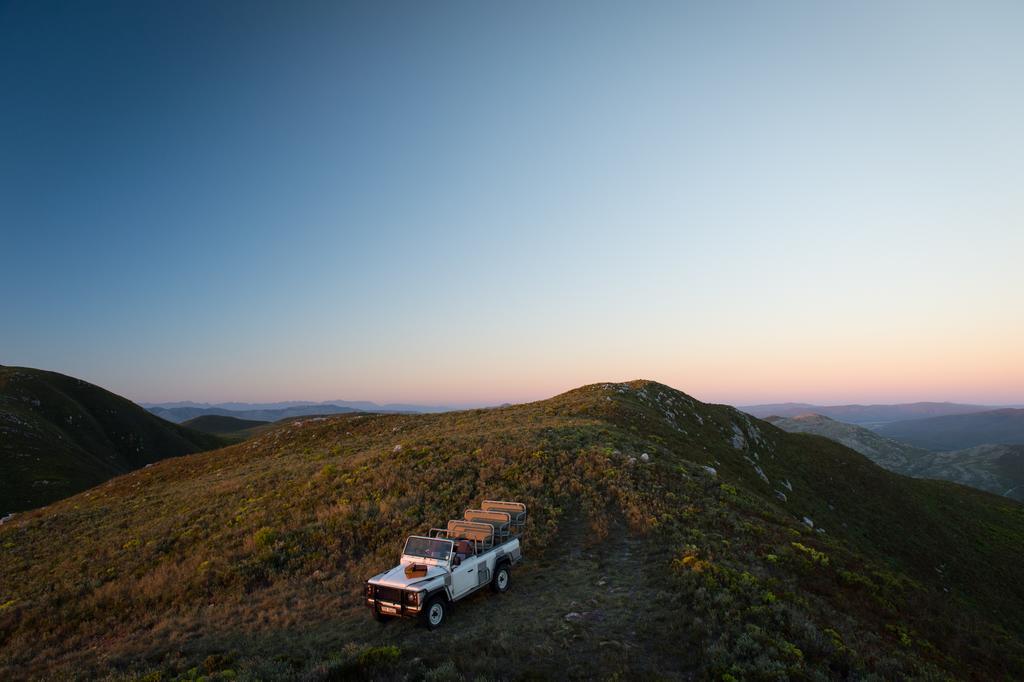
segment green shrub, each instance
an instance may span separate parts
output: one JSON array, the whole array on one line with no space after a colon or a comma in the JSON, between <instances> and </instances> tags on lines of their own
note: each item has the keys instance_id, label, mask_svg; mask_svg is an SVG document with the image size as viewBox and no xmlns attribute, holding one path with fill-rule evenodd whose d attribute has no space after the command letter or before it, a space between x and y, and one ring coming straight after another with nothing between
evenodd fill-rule
<instances>
[{"instance_id":1,"label":"green shrub","mask_svg":"<svg viewBox=\"0 0 1024 682\"><path fill-rule=\"evenodd\" d=\"M359 654L356 660L359 665L367 668L394 664L400 657L401 652L399 647L393 646L381 646L368 648Z\"/></svg>"},{"instance_id":2,"label":"green shrub","mask_svg":"<svg viewBox=\"0 0 1024 682\"><path fill-rule=\"evenodd\" d=\"M829 562L829 558L825 553L797 542L792 542L791 546L800 552L812 563L822 566L828 566Z\"/></svg>"},{"instance_id":3,"label":"green shrub","mask_svg":"<svg viewBox=\"0 0 1024 682\"><path fill-rule=\"evenodd\" d=\"M277 538L277 532L272 528L264 526L257 530L253 537L254 542L257 547L266 548L273 545Z\"/></svg>"}]
</instances>

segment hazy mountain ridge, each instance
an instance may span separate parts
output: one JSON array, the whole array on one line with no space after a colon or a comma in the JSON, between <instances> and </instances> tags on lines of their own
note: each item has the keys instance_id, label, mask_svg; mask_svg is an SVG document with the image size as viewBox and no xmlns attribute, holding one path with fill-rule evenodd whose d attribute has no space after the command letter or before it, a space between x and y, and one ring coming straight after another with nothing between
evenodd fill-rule
<instances>
[{"instance_id":1,"label":"hazy mountain ridge","mask_svg":"<svg viewBox=\"0 0 1024 682\"><path fill-rule=\"evenodd\" d=\"M0 526L0 605L0 674L13 678L103 674L111 669L172 679L205 662L211 676L228 667L259 679L418 678L439 665L469 677L499 677L511 670L546 677L778 678L951 676L1020 677L1024 672L1024 591L1016 570L1024 559L1024 506L958 485L897 477L831 440L782 431L725 406L707 405L653 381L590 385L539 403L430 415L343 415L282 423L237 446L160 463ZM393 563L405 535L435 526L484 497L518 498L530 506L525 565L514 574L512 592L461 603L449 624L432 634L399 622L380 629L361 605L362 580ZM81 538L70 545L53 541L60 536Z\"/></svg>"},{"instance_id":2,"label":"hazy mountain ridge","mask_svg":"<svg viewBox=\"0 0 1024 682\"><path fill-rule=\"evenodd\" d=\"M761 419L772 416L785 417L795 417L808 414L819 414L837 421L855 424L877 426L893 422L913 419L988 411L997 408L990 406L944 402L918 402L914 403L862 405L858 404L836 405L827 406L804 403L781 403L745 406L737 408Z\"/></svg>"},{"instance_id":3,"label":"hazy mountain ridge","mask_svg":"<svg viewBox=\"0 0 1024 682\"><path fill-rule=\"evenodd\" d=\"M267 422L272 422L290 418L332 414L352 413L358 411L352 408L333 405L309 404L277 409L230 410L222 408L210 408L188 407L165 408L155 407L147 408L149 412L161 418L174 423L183 423L190 420L205 416L231 417L236 419Z\"/></svg>"},{"instance_id":4,"label":"hazy mountain ridge","mask_svg":"<svg viewBox=\"0 0 1024 682\"><path fill-rule=\"evenodd\" d=\"M989 444L962 450L946 452L936 452L914 447L886 437L866 428L840 422L821 415L810 414L791 418L771 417L766 420L787 432L819 435L840 443L864 455L879 465L891 471L909 476L951 481L1024 502L1024 445Z\"/></svg>"},{"instance_id":5,"label":"hazy mountain ridge","mask_svg":"<svg viewBox=\"0 0 1024 682\"><path fill-rule=\"evenodd\" d=\"M223 446L224 442L216 437L171 424L152 415L130 401L84 381L56 373L29 368L0 366L0 514L39 507L160 459Z\"/></svg>"},{"instance_id":6,"label":"hazy mountain ridge","mask_svg":"<svg viewBox=\"0 0 1024 682\"><path fill-rule=\"evenodd\" d=\"M164 410L179 408L194 408L198 410L226 410L230 412L246 412L274 410L283 410L316 406L340 408L348 408L355 411L378 412L396 412L429 413L449 411L455 408L444 406L397 403L387 403L381 404L369 401L329 400L327 401L286 401L261 403L231 402L209 403L205 402L183 401L159 403L145 402L138 403L147 409L158 408Z\"/></svg>"},{"instance_id":7,"label":"hazy mountain ridge","mask_svg":"<svg viewBox=\"0 0 1024 682\"><path fill-rule=\"evenodd\" d=\"M902 441L915 446L936 451L951 451L989 444L1024 444L1024 409L1003 408L978 413L964 414L905 421L883 426L876 429L881 435Z\"/></svg>"}]
</instances>

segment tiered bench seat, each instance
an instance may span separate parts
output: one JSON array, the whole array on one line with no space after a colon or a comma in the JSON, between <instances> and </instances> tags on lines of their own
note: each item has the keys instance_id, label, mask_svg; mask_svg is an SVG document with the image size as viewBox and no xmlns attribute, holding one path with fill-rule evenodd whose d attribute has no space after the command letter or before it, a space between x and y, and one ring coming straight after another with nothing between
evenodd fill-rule
<instances>
[{"instance_id":1,"label":"tiered bench seat","mask_svg":"<svg viewBox=\"0 0 1024 682\"><path fill-rule=\"evenodd\" d=\"M523 503L487 500L482 503L482 509L471 509L465 510L463 519L450 520L445 528L431 528L427 536L450 539L459 547L462 540L471 543L471 554L484 552L520 533L526 521L526 507ZM461 554L466 552L455 550Z\"/></svg>"},{"instance_id":2,"label":"tiered bench seat","mask_svg":"<svg viewBox=\"0 0 1024 682\"><path fill-rule=\"evenodd\" d=\"M511 516L508 512L480 510L466 510L464 513L464 519L468 521L489 524L494 528L495 537L500 541L508 538L511 532Z\"/></svg>"},{"instance_id":3,"label":"tiered bench seat","mask_svg":"<svg viewBox=\"0 0 1024 682\"><path fill-rule=\"evenodd\" d=\"M457 540L464 539L475 543L479 551L485 551L493 547L495 534L494 528L491 524L462 520L449 520L447 528L448 539Z\"/></svg>"},{"instance_id":4,"label":"tiered bench seat","mask_svg":"<svg viewBox=\"0 0 1024 682\"><path fill-rule=\"evenodd\" d=\"M481 506L482 510L497 512L503 512L509 514L511 529L515 532L519 532L525 524L527 515L527 509L525 504L517 502L500 501L492 500L485 500Z\"/></svg>"}]
</instances>

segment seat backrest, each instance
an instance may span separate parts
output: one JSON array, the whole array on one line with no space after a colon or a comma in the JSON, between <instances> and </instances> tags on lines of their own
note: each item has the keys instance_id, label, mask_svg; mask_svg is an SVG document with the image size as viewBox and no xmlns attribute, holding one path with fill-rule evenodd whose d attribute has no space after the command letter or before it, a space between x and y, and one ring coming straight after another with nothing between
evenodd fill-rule
<instances>
[{"instance_id":1,"label":"seat backrest","mask_svg":"<svg viewBox=\"0 0 1024 682\"><path fill-rule=\"evenodd\" d=\"M490 511L499 511L509 513L511 517L517 520L521 520L525 516L526 510L526 505L522 503L505 501L485 500L481 506L483 510Z\"/></svg>"},{"instance_id":2,"label":"seat backrest","mask_svg":"<svg viewBox=\"0 0 1024 682\"><path fill-rule=\"evenodd\" d=\"M449 537L463 539L480 542L486 546L490 546L493 542L494 529L492 525L484 523L473 522L464 520L450 520L448 523L448 529Z\"/></svg>"},{"instance_id":3,"label":"seat backrest","mask_svg":"<svg viewBox=\"0 0 1024 682\"><path fill-rule=\"evenodd\" d=\"M511 521L511 517L508 512L498 511L476 510L466 510L463 517L468 521L482 522L503 525L508 525Z\"/></svg>"}]
</instances>

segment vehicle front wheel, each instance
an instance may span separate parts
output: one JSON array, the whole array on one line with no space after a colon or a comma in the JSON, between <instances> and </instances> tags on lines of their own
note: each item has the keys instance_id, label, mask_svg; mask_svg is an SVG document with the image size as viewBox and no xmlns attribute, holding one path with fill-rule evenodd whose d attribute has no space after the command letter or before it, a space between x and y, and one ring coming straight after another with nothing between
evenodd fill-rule
<instances>
[{"instance_id":1,"label":"vehicle front wheel","mask_svg":"<svg viewBox=\"0 0 1024 682\"><path fill-rule=\"evenodd\" d=\"M511 579L510 569L508 565L501 565L496 571L491 583L491 587L494 592L503 593L509 590Z\"/></svg>"},{"instance_id":2,"label":"vehicle front wheel","mask_svg":"<svg viewBox=\"0 0 1024 682\"><path fill-rule=\"evenodd\" d=\"M448 602L444 598L439 596L434 598L427 602L422 613L422 621L425 626L432 630L441 626L444 622L446 618L449 606Z\"/></svg>"}]
</instances>

